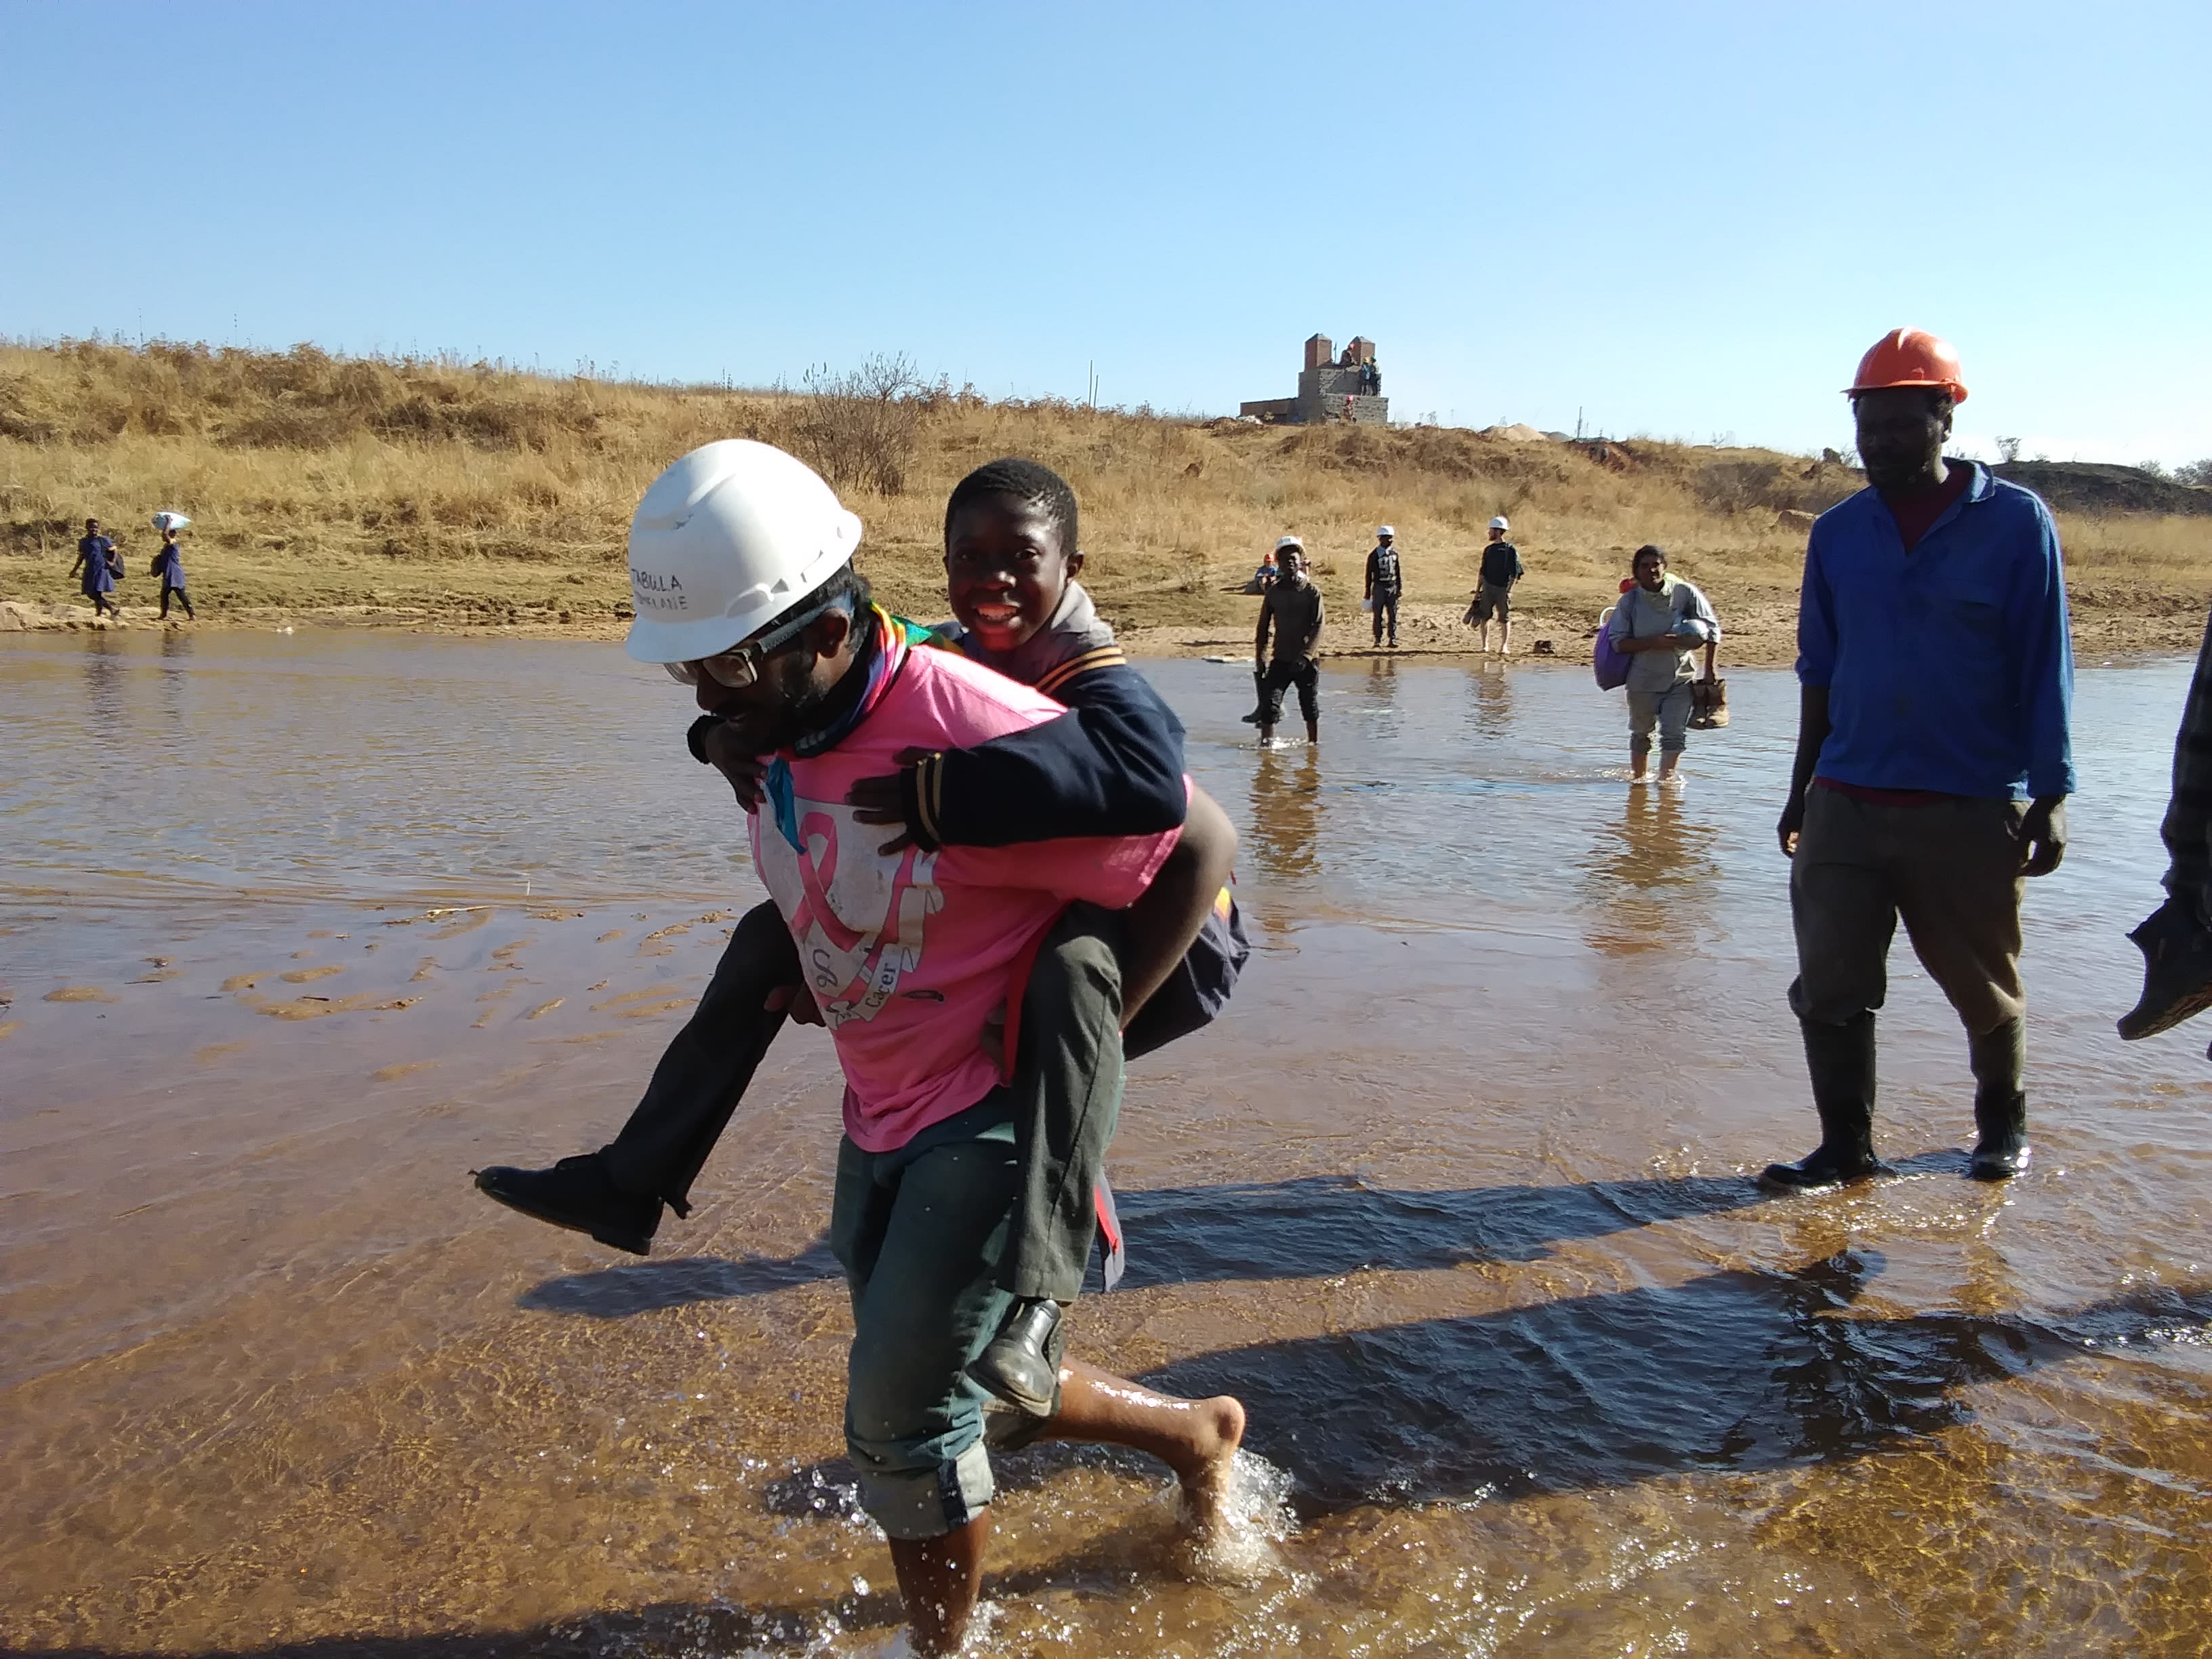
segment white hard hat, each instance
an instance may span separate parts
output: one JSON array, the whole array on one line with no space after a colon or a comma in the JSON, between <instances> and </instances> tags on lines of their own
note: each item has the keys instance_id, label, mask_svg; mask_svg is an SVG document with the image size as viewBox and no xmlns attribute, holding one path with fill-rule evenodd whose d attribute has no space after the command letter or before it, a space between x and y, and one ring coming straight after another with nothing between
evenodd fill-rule
<instances>
[{"instance_id":1,"label":"white hard hat","mask_svg":"<svg viewBox=\"0 0 2212 1659\"><path fill-rule=\"evenodd\" d=\"M634 516L628 544L635 615L624 642L629 655L646 662L691 662L729 651L824 583L849 562L862 537L861 520L841 505L829 485L806 465L772 446L744 439L705 444L675 462L650 486Z\"/></svg>"},{"instance_id":2,"label":"white hard hat","mask_svg":"<svg viewBox=\"0 0 2212 1659\"><path fill-rule=\"evenodd\" d=\"M1279 539L1275 548L1277 552L1291 548L1297 548L1303 550L1303 544L1300 538L1293 535L1285 535Z\"/></svg>"},{"instance_id":3,"label":"white hard hat","mask_svg":"<svg viewBox=\"0 0 2212 1659\"><path fill-rule=\"evenodd\" d=\"M1501 531L1509 530L1510 526L1507 518L1503 515L1493 516L1489 524L1489 528Z\"/></svg>"},{"instance_id":4,"label":"white hard hat","mask_svg":"<svg viewBox=\"0 0 2212 1659\"><path fill-rule=\"evenodd\" d=\"M1395 530L1392 526L1386 524L1379 526L1376 534L1381 537L1395 537Z\"/></svg>"}]
</instances>

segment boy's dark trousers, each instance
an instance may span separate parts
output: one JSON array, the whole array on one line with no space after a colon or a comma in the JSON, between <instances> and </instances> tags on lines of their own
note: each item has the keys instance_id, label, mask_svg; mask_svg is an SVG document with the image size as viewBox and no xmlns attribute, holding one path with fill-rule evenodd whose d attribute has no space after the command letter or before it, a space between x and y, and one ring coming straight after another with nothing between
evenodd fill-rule
<instances>
[{"instance_id":1,"label":"boy's dark trousers","mask_svg":"<svg viewBox=\"0 0 2212 1659\"><path fill-rule=\"evenodd\" d=\"M764 902L742 917L694 1013L665 1051L639 1103L615 1139L602 1149L600 1156L615 1185L636 1195L659 1197L682 1215L689 1214L689 1191L787 1014L763 1006L771 991L801 983L797 948L774 902Z\"/></svg>"},{"instance_id":2,"label":"boy's dark trousers","mask_svg":"<svg viewBox=\"0 0 2212 1659\"><path fill-rule=\"evenodd\" d=\"M1012 1245L1003 1258L1002 1284L1016 1296L1073 1302L1079 1291L1097 1225L1096 1190L1116 1121L1121 1086L1120 916L1096 907L1077 904L1054 927L1039 952L1023 999L1015 1086L1017 1146L1024 1182ZM661 1198L681 1215L689 1214L690 1190L787 1015L763 1007L771 991L801 982L797 950L781 915L769 901L742 918L693 1015L665 1052L636 1109L600 1155L615 1185L629 1193Z\"/></svg>"},{"instance_id":3,"label":"boy's dark trousers","mask_svg":"<svg viewBox=\"0 0 2212 1659\"><path fill-rule=\"evenodd\" d=\"M1285 692L1295 685L1303 718L1310 724L1318 720L1318 665L1310 658L1278 655L1270 664L1261 680L1261 725L1271 727L1279 723Z\"/></svg>"}]
</instances>

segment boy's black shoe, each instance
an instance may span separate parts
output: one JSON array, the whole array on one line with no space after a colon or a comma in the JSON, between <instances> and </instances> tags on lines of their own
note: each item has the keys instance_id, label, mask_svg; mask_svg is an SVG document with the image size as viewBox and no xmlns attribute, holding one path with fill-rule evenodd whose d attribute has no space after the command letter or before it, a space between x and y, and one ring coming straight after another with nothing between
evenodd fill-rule
<instances>
[{"instance_id":1,"label":"boy's black shoe","mask_svg":"<svg viewBox=\"0 0 2212 1659\"><path fill-rule=\"evenodd\" d=\"M2171 897L2128 935L2145 957L2145 984L2136 1006L2117 1022L2121 1038L2133 1040L2162 1033L2212 1006L2212 933L2201 925L2190 907Z\"/></svg>"},{"instance_id":2,"label":"boy's black shoe","mask_svg":"<svg viewBox=\"0 0 2212 1659\"><path fill-rule=\"evenodd\" d=\"M999 1399L1036 1418L1052 1417L1057 1400L1057 1368L1048 1352L1048 1345L1061 1318L1060 1305L1050 1298L1018 1302L997 1335L967 1370L968 1378Z\"/></svg>"},{"instance_id":3,"label":"boy's black shoe","mask_svg":"<svg viewBox=\"0 0 2212 1659\"><path fill-rule=\"evenodd\" d=\"M616 1186L598 1152L564 1158L549 1170L534 1170L507 1166L491 1166L476 1172L475 1185L496 1202L554 1225L587 1234L599 1243L642 1256L647 1255L664 1206L659 1198L633 1196Z\"/></svg>"}]
</instances>

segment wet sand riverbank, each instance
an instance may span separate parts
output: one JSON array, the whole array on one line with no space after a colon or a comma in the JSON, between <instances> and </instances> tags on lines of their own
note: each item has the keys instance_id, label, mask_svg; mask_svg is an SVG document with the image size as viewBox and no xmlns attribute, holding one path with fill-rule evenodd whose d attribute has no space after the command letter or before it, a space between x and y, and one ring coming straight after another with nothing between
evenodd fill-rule
<instances>
[{"instance_id":1,"label":"wet sand riverbank","mask_svg":"<svg viewBox=\"0 0 2212 1659\"><path fill-rule=\"evenodd\" d=\"M1618 707L1573 672L1375 661L1328 670L1322 750L1251 750L1237 666L1172 661L1154 672L1192 730L1192 768L1238 821L1256 958L1222 1024L1133 1070L1115 1167L1133 1243L1128 1285L1078 1306L1078 1341L1115 1367L1178 1389L1232 1388L1252 1407L1252 1450L1288 1478L1274 1570L1249 1584L1195 1583L1176 1571L1163 1471L1118 1455L1051 1452L1009 1460L989 1583L1002 1653L2196 1652L2212 1595L2212 1079L2198 1026L2138 1046L2110 1031L2135 989L2123 930L2154 902L2165 758L2185 663L2085 673L2074 853L2028 899L2033 1169L2006 1189L1961 1181L1970 1083L1956 1024L1900 947L1885 1027L1881 1143L1905 1175L1856 1193L1767 1201L1748 1175L1812 1133L1790 1022L1785 871L1770 841L1795 698L1786 675L1744 673L1730 729L1698 739L1680 796L1626 787ZM838 1085L818 1032L784 1038L701 1183L702 1206L640 1262L495 1209L468 1187L470 1167L587 1149L615 1128L756 889L719 786L681 755L682 698L605 645L341 634L179 633L0 641L0 677L23 738L0 794L0 1647L108 1654L638 1655L873 1652L896 1619L884 1546L853 1505L840 1455L844 1296L823 1244Z\"/></svg>"}]
</instances>

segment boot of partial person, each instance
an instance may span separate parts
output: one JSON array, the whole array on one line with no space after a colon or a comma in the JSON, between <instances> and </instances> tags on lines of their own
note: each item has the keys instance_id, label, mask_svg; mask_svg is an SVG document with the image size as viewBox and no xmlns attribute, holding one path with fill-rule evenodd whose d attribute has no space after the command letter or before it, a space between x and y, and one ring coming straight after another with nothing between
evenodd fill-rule
<instances>
[{"instance_id":1,"label":"boot of partial person","mask_svg":"<svg viewBox=\"0 0 2212 1659\"><path fill-rule=\"evenodd\" d=\"M1061 1317L1060 1304L1048 1297L1018 1302L998 1334L967 1370L968 1378L999 1399L1036 1418L1050 1418L1054 1412L1058 1392L1057 1367L1049 1354L1048 1345Z\"/></svg>"},{"instance_id":2,"label":"boot of partial person","mask_svg":"<svg viewBox=\"0 0 2212 1659\"><path fill-rule=\"evenodd\" d=\"M1862 1181L1891 1172L1875 1156L1871 1144L1871 1126L1875 1095L1875 1016L1867 1012L1840 1026L1800 1020L1813 1094L1822 1131L1821 1145L1802 1159L1768 1165L1759 1179L1767 1185L1789 1189L1813 1189Z\"/></svg>"},{"instance_id":3,"label":"boot of partial person","mask_svg":"<svg viewBox=\"0 0 2212 1659\"><path fill-rule=\"evenodd\" d=\"M2144 957L2144 985L2136 1006L2118 1021L2118 1034L2124 1040L2136 1040L2166 1031L2212 1006L2212 931L2204 927L2193 906L2171 896L2128 936Z\"/></svg>"},{"instance_id":4,"label":"boot of partial person","mask_svg":"<svg viewBox=\"0 0 2212 1659\"><path fill-rule=\"evenodd\" d=\"M1974 1109L1979 1139L1970 1161L1968 1175L1977 1180L1998 1181L2010 1178L2027 1167L2032 1153L2027 1137L2025 1094L2021 1085L2024 1068L2024 1021L2014 1019L1971 1042L1970 1058L1977 1085Z\"/></svg>"},{"instance_id":5,"label":"boot of partial person","mask_svg":"<svg viewBox=\"0 0 2212 1659\"><path fill-rule=\"evenodd\" d=\"M617 1186L598 1152L564 1158L547 1170L530 1170L507 1166L490 1166L476 1172L475 1185L488 1196L514 1210L554 1225L588 1235L603 1244L642 1256L647 1255L665 1206L658 1197L639 1197Z\"/></svg>"}]
</instances>

